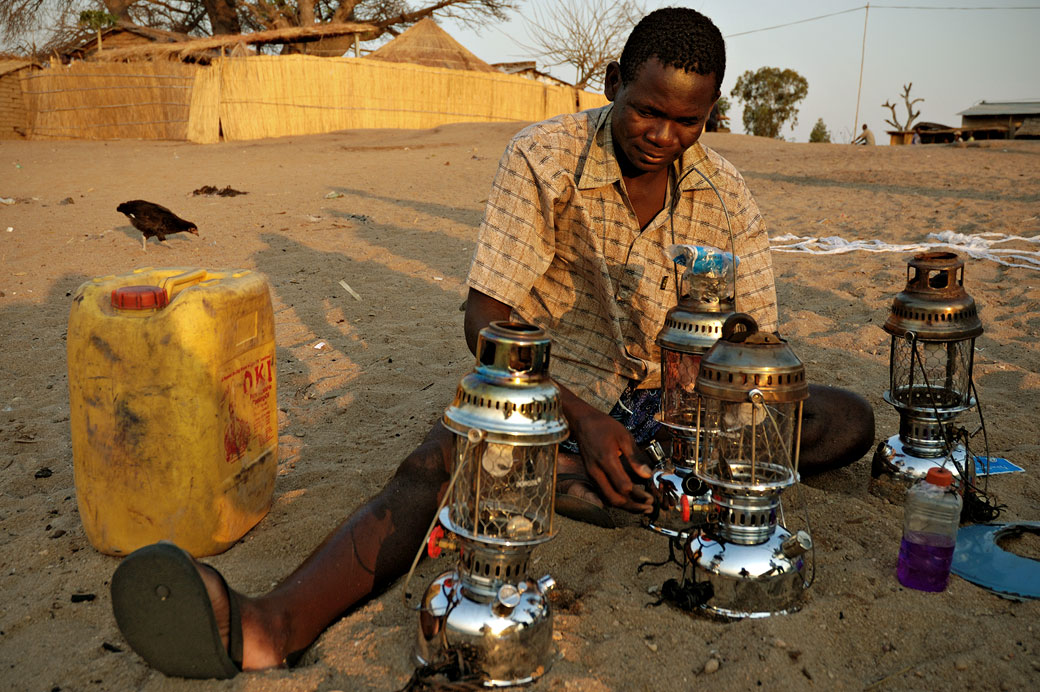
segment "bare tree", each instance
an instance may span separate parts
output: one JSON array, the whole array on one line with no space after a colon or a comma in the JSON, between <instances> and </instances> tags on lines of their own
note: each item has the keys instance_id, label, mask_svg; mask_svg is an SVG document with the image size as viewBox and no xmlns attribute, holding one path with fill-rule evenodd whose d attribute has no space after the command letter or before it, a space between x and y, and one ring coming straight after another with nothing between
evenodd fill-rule
<instances>
[{"instance_id":1,"label":"bare tree","mask_svg":"<svg viewBox=\"0 0 1040 692\"><path fill-rule=\"evenodd\" d=\"M896 105L886 100L882 107L889 108L892 114L892 118L885 121L899 132L909 132L914 121L921 113L913 110L913 105L919 102L923 102L924 98L909 99L912 82L903 86L903 92L902 94L907 112L907 118L905 124L900 125L896 114Z\"/></svg>"},{"instance_id":2,"label":"bare tree","mask_svg":"<svg viewBox=\"0 0 1040 692\"><path fill-rule=\"evenodd\" d=\"M362 22L374 24L377 29L359 38L366 41L376 39L386 34L394 35L425 17L451 18L472 26L483 26L489 19L504 20L508 12L517 8L523 0L337 0L0 0L0 39L9 42L35 30L50 29L52 36L51 45L69 38L77 29L77 19L81 10L104 10L122 21L144 26L203 36L244 32L334 22Z\"/></svg>"},{"instance_id":3,"label":"bare tree","mask_svg":"<svg viewBox=\"0 0 1040 692\"><path fill-rule=\"evenodd\" d=\"M605 68L608 63L619 58L626 39L632 28L646 12L639 0L619 0L615 2L605 2L594 0L559 0L548 14L537 10L533 11L527 21L527 31L532 41L531 45L522 44L527 49L533 51L550 66L569 65L574 67L577 74L575 86L583 89L587 87L598 89L603 88Z\"/></svg>"}]
</instances>

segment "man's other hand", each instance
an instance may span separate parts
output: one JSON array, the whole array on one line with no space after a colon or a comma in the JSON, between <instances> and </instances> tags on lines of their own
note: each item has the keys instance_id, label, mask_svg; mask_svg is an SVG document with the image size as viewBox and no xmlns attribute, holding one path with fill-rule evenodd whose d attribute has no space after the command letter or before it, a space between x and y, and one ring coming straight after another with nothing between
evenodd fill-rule
<instances>
[{"instance_id":1,"label":"man's other hand","mask_svg":"<svg viewBox=\"0 0 1040 692\"><path fill-rule=\"evenodd\" d=\"M564 394L564 410L570 424L572 437L579 444L583 461L590 479L595 483L602 497L612 505L633 512L649 513L652 509L653 498L636 479L648 479L652 474L649 456L637 446L629 431L617 420L582 401L562 387Z\"/></svg>"}]
</instances>

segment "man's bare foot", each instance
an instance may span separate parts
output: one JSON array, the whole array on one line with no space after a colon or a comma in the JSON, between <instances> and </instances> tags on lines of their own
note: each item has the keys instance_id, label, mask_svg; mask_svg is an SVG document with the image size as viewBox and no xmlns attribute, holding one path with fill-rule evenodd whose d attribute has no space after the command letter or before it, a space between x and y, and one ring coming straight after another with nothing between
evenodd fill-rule
<instances>
[{"instance_id":1,"label":"man's bare foot","mask_svg":"<svg viewBox=\"0 0 1040 692\"><path fill-rule=\"evenodd\" d=\"M557 485L556 489L558 494L568 495L600 508L605 506L604 501L595 490L588 476L583 462L579 456L567 453L559 452L557 463Z\"/></svg>"},{"instance_id":2,"label":"man's bare foot","mask_svg":"<svg viewBox=\"0 0 1040 692\"><path fill-rule=\"evenodd\" d=\"M239 595L243 644L242 659L242 670L247 671L268 669L283 666L286 655L287 630L283 618L271 616L260 604L260 600ZM205 585L223 644L228 648L230 636L230 606L224 583L213 568L196 561L195 565Z\"/></svg>"}]
</instances>

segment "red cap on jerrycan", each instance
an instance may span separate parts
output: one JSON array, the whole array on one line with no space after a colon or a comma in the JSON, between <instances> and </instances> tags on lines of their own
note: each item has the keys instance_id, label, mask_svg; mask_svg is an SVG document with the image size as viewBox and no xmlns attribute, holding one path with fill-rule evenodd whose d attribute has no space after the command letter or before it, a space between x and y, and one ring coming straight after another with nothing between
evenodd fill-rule
<instances>
[{"instance_id":1,"label":"red cap on jerrycan","mask_svg":"<svg viewBox=\"0 0 1040 692\"><path fill-rule=\"evenodd\" d=\"M168 305L168 298L164 289L160 286L148 285L135 285L121 287L112 291L111 298L111 305L117 309L132 310L160 309Z\"/></svg>"}]
</instances>

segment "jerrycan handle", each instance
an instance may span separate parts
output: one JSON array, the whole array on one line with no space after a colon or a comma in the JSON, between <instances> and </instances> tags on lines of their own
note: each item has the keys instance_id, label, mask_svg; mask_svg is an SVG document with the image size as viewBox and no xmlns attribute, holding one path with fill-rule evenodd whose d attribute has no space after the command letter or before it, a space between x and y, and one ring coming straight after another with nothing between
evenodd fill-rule
<instances>
[{"instance_id":1,"label":"jerrycan handle","mask_svg":"<svg viewBox=\"0 0 1040 692\"><path fill-rule=\"evenodd\" d=\"M162 283L162 287L167 295L169 301L172 301L179 292L191 286L196 285L204 281L208 278L208 272L204 269L197 269L166 278Z\"/></svg>"}]
</instances>

